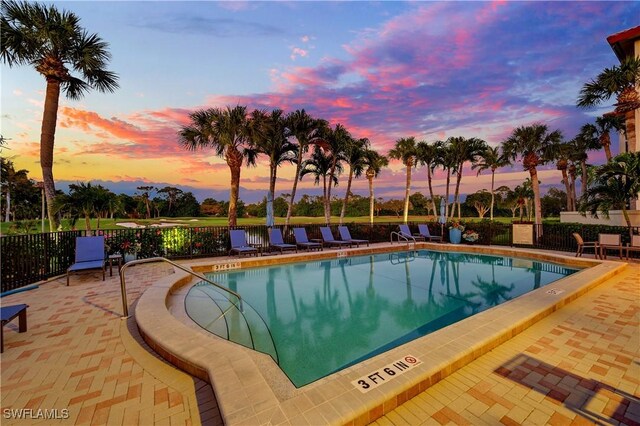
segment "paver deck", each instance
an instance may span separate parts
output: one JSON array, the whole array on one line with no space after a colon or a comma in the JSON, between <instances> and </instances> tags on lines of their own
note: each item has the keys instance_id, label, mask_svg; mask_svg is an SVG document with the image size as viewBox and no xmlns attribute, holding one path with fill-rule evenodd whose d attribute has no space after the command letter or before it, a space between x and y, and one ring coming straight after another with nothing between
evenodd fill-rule
<instances>
[{"instance_id":1,"label":"paver deck","mask_svg":"<svg viewBox=\"0 0 640 426\"><path fill-rule=\"evenodd\" d=\"M102 424L117 425L144 424L222 424L211 386L178 370L159 359L140 339L133 319L122 320L119 282L116 275L101 282L101 274L89 272L72 276L70 287L66 287L63 278L50 281L38 289L3 297L2 305L29 303L29 330L25 333L17 334L17 323L5 327L5 351L1 356L0 408L3 424L52 424L46 415L59 417L54 424ZM498 424L566 424L586 422L640 424L640 330L640 266L635 264L623 273L611 279L435 385L409 401L400 401L397 409L378 420L378 424ZM172 272L170 267L155 264L132 267L127 272L129 302L133 304L150 284ZM29 418L17 419L18 414Z\"/></svg>"}]
</instances>

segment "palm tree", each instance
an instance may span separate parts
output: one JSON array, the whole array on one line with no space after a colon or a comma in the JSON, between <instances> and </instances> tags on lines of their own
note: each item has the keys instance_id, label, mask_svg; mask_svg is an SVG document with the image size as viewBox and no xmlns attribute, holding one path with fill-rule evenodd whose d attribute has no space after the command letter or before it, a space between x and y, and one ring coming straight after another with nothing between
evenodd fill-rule
<instances>
[{"instance_id":1,"label":"palm tree","mask_svg":"<svg viewBox=\"0 0 640 426\"><path fill-rule=\"evenodd\" d=\"M321 134L323 129L329 125L325 120L313 118L303 110L297 110L287 115L285 120L290 133L297 141L298 145L297 151L296 168L287 214L285 221L285 226L289 225L293 209L298 182L301 176L300 175L303 162L303 156L308 150L310 146L321 140Z\"/></svg>"},{"instance_id":2,"label":"palm tree","mask_svg":"<svg viewBox=\"0 0 640 426\"><path fill-rule=\"evenodd\" d=\"M445 216L451 218L453 217L454 208L449 209L450 180L450 179L456 164L456 157L453 145L450 137L447 141L441 143L437 160L440 166L444 169L446 176L446 190L444 199L445 205Z\"/></svg>"},{"instance_id":3,"label":"palm tree","mask_svg":"<svg viewBox=\"0 0 640 426\"><path fill-rule=\"evenodd\" d=\"M474 162L477 158L487 146L486 142L477 138L454 137L450 139L451 147L455 156L455 166L453 170L456 174L456 183L454 199L454 210L457 204L458 220L461 217L460 194L459 194L464 165L468 161Z\"/></svg>"},{"instance_id":4,"label":"palm tree","mask_svg":"<svg viewBox=\"0 0 640 426\"><path fill-rule=\"evenodd\" d=\"M176 203L176 201L178 196L184 192L180 189L175 187L167 186L157 190L157 194L166 194L167 200L167 212L171 214L172 208Z\"/></svg>"},{"instance_id":5,"label":"palm tree","mask_svg":"<svg viewBox=\"0 0 640 426\"><path fill-rule=\"evenodd\" d=\"M567 171L569 167L571 157L574 150L574 146L561 140L551 144L546 152L548 162L549 161L555 161L557 170L561 171L562 177L562 182L564 183L567 195L567 211L575 211L575 206L574 199L572 195L572 186L576 185L572 182L570 182Z\"/></svg>"},{"instance_id":6,"label":"palm tree","mask_svg":"<svg viewBox=\"0 0 640 426\"><path fill-rule=\"evenodd\" d=\"M347 129L342 124L337 124L335 129L325 128L324 138L324 148L330 150L332 162L329 172L330 181L335 181L335 185L337 185L337 172L339 163L347 160L346 155L347 147L352 143L353 139ZM325 218L326 224L330 224L331 212L330 201L331 199L332 185L329 185L327 195L325 199ZM340 171L343 169L340 166Z\"/></svg>"},{"instance_id":7,"label":"palm tree","mask_svg":"<svg viewBox=\"0 0 640 426\"><path fill-rule=\"evenodd\" d=\"M408 138L401 138L396 140L394 148L391 149L388 154L389 158L403 161L402 162L406 168L406 179L405 194L403 220L406 224L408 220L409 199L411 180L411 169L415 164L418 152L415 137L410 137Z\"/></svg>"},{"instance_id":8,"label":"palm tree","mask_svg":"<svg viewBox=\"0 0 640 426\"><path fill-rule=\"evenodd\" d=\"M267 202L267 217L274 218L273 205L273 201L275 198L275 188L277 177L277 171L278 167L285 163L291 163L295 162L298 146L288 139L288 131L282 109L274 109L269 115L263 111L256 110L251 113L250 128L252 129L251 136L256 152L261 154L265 154L269 159L269 198L272 202Z\"/></svg>"},{"instance_id":9,"label":"palm tree","mask_svg":"<svg viewBox=\"0 0 640 426\"><path fill-rule=\"evenodd\" d=\"M624 129L624 120L620 115L608 114L601 117L596 118L595 124L586 124L581 128L581 132L586 138L598 140L598 146L604 148L607 160L608 161L612 159L610 131L620 131Z\"/></svg>"},{"instance_id":10,"label":"palm tree","mask_svg":"<svg viewBox=\"0 0 640 426\"><path fill-rule=\"evenodd\" d=\"M381 155L373 150L369 149L365 151L366 165L367 165L366 176L369 182L370 211L370 224L373 225L375 205L375 201L373 185L373 179L378 176L382 168L388 166L389 162L386 156Z\"/></svg>"},{"instance_id":11,"label":"palm tree","mask_svg":"<svg viewBox=\"0 0 640 426\"><path fill-rule=\"evenodd\" d=\"M581 129L574 139L570 140L569 143L572 147L571 154L571 161L579 163L581 170L581 195L585 195L588 184L587 169L588 151L600 149L601 145L595 135L591 130L588 125L583 125Z\"/></svg>"},{"instance_id":12,"label":"palm tree","mask_svg":"<svg viewBox=\"0 0 640 426\"><path fill-rule=\"evenodd\" d=\"M370 143L367 138L362 138L360 139L352 139L346 148L345 153L346 162L349 166L349 174L346 191L342 206L339 223L342 225L345 214L353 178L359 178L367 165L367 159L366 155Z\"/></svg>"},{"instance_id":13,"label":"palm tree","mask_svg":"<svg viewBox=\"0 0 640 426\"><path fill-rule=\"evenodd\" d=\"M534 124L530 126L524 126L514 129L511 136L504 141L502 146L505 157L514 160L520 155L525 171L529 171L534 195L534 202L535 222L539 231L539 237L542 233L541 222L542 224L539 180L537 174L537 166L545 164L549 157L546 153L552 143L558 143L562 138L562 134L559 129L552 132L548 132L548 126L541 124Z\"/></svg>"},{"instance_id":14,"label":"palm tree","mask_svg":"<svg viewBox=\"0 0 640 426\"><path fill-rule=\"evenodd\" d=\"M628 213L627 204L630 200L637 200L640 189L640 152L634 153L624 153L615 157L609 162L599 167L596 172L596 180L593 186L589 187L586 194L582 197L581 212L589 212L592 216L597 217L600 211L606 218L610 209L621 209L631 233L632 232L631 223Z\"/></svg>"},{"instance_id":15,"label":"palm tree","mask_svg":"<svg viewBox=\"0 0 640 426\"><path fill-rule=\"evenodd\" d=\"M179 133L180 143L187 149L192 150L209 147L213 148L218 156L224 158L230 170L231 178L228 217L228 226L233 227L237 226L237 206L238 202L241 168L244 161L248 165L255 165L256 153L250 144L249 121L247 117L246 106L237 106L233 108L229 107L225 109L212 108L196 111L190 115L191 125L183 126Z\"/></svg>"},{"instance_id":16,"label":"palm tree","mask_svg":"<svg viewBox=\"0 0 640 426\"><path fill-rule=\"evenodd\" d=\"M490 220L493 221L494 215L495 193L494 189L495 179L495 171L499 168L507 166L509 164L509 160L501 152L499 147L486 146L486 148L480 153L479 158L472 166L472 169L478 169L477 173L478 177L480 173L485 170L490 169L492 174L491 186Z\"/></svg>"},{"instance_id":17,"label":"palm tree","mask_svg":"<svg viewBox=\"0 0 640 426\"><path fill-rule=\"evenodd\" d=\"M417 145L417 160L419 163L427 168L427 176L428 188L434 214L437 216L437 209L432 185L433 173L439 162L439 156L441 149L442 141L437 141L430 144L424 141L420 141Z\"/></svg>"},{"instance_id":18,"label":"palm tree","mask_svg":"<svg viewBox=\"0 0 640 426\"><path fill-rule=\"evenodd\" d=\"M94 186L89 182L85 184L81 182L77 184L69 184L70 193L66 194L57 195L52 204L51 209L54 214L64 211L70 215L71 223L75 224L76 220L82 216L85 220L85 229L91 232L91 224L90 220L93 214L97 214L96 206L100 204L100 200L108 190L100 185Z\"/></svg>"},{"instance_id":19,"label":"palm tree","mask_svg":"<svg viewBox=\"0 0 640 426\"><path fill-rule=\"evenodd\" d=\"M621 65L610 68L605 68L597 77L584 85L580 92L577 102L577 106L583 108L587 108L595 106L607 101L615 94L617 100L616 107L616 112L621 113L625 113L640 108L640 99L636 88L640 83L640 58L633 57L629 57L621 61Z\"/></svg>"},{"instance_id":20,"label":"palm tree","mask_svg":"<svg viewBox=\"0 0 640 426\"><path fill-rule=\"evenodd\" d=\"M312 156L303 162L299 180L308 174L314 175L314 184L319 186L321 178L323 185L323 203L325 214L326 216L326 207L328 196L328 187L337 185L337 174L342 171L342 165L337 162L335 175L331 176L330 172L333 162L332 153L317 145L315 145Z\"/></svg>"},{"instance_id":21,"label":"palm tree","mask_svg":"<svg viewBox=\"0 0 640 426\"><path fill-rule=\"evenodd\" d=\"M116 74L105 69L111 56L107 44L96 34L91 34L79 25L80 20L74 13L64 10L60 12L55 6L26 2L2 1L0 8L1 14L0 31L2 35L0 43L0 56L5 64L12 66L31 65L47 80L40 143L40 159L47 205L51 205L56 195L53 173L53 156L59 97L62 88L66 97L73 100L81 99L91 88L100 92L114 92L118 87ZM54 231L58 227L57 219L49 209L49 218L50 230ZM72 76L70 69L79 74Z\"/></svg>"}]
</instances>

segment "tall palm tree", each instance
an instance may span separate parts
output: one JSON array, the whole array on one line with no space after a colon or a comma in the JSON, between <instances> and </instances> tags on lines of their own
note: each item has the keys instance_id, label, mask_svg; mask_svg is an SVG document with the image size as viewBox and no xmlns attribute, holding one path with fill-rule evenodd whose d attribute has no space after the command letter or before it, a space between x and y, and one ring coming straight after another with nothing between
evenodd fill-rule
<instances>
[{"instance_id":1,"label":"tall palm tree","mask_svg":"<svg viewBox=\"0 0 640 426\"><path fill-rule=\"evenodd\" d=\"M50 206L56 195L53 173L53 156L59 97L62 89L68 99L79 100L92 89L102 92L114 92L118 87L116 74L105 69L111 56L108 50L108 44L95 34L90 34L80 26L80 19L74 13L64 10L60 12L55 6L26 2L2 1L0 7L1 16L0 25L0 56L3 62L9 66L31 65L47 80L40 143L40 159L47 205ZM57 219L49 208L48 216L51 232L58 227ZM72 76L71 70L78 74Z\"/></svg>"},{"instance_id":2,"label":"tall palm tree","mask_svg":"<svg viewBox=\"0 0 640 426\"><path fill-rule=\"evenodd\" d=\"M69 195L65 194L57 195L52 204L51 209L54 214L64 211L70 215L71 223L75 224L76 220L82 217L85 219L85 229L91 232L91 224L90 220L93 215L98 213L96 208L100 203L100 199L108 190L100 185L92 186L91 182L85 183L80 182L77 184L69 184Z\"/></svg>"},{"instance_id":3,"label":"tall palm tree","mask_svg":"<svg viewBox=\"0 0 640 426\"><path fill-rule=\"evenodd\" d=\"M339 163L343 161L347 161L346 154L348 146L352 143L353 139L347 129L342 124L337 124L335 129L326 129L324 136L325 149L329 149L331 152L332 163L329 172L330 181L335 181L336 185L329 185L327 195L325 199L325 218L326 224L330 224L331 212L330 204L332 188L333 186L337 185L337 172Z\"/></svg>"},{"instance_id":4,"label":"tall palm tree","mask_svg":"<svg viewBox=\"0 0 640 426\"><path fill-rule=\"evenodd\" d=\"M191 125L183 126L179 133L179 141L186 149L191 150L209 147L213 148L218 156L224 158L230 170L231 178L228 218L228 226L233 227L237 226L237 205L238 201L241 170L244 161L248 165L254 165L257 154L250 144L249 120L247 116L246 107L239 105L233 108L228 107L224 109L214 108L203 110L198 110L190 114Z\"/></svg>"},{"instance_id":5,"label":"tall palm tree","mask_svg":"<svg viewBox=\"0 0 640 426\"><path fill-rule=\"evenodd\" d=\"M311 174L314 178L314 184L319 185L322 179L323 195L323 204L326 215L326 207L328 196L328 187L337 185L338 180L337 176L342 170L342 165L338 162L335 169L336 173L332 176L330 172L333 162L333 156L331 152L317 145L316 145L313 150L311 157L303 161L302 168L300 174L300 181L306 175Z\"/></svg>"},{"instance_id":6,"label":"tall palm tree","mask_svg":"<svg viewBox=\"0 0 640 426\"><path fill-rule=\"evenodd\" d=\"M349 173L345 195L342 206L339 223L342 225L345 214L353 178L359 178L367 165L366 161L367 161L366 153L370 144L369 140L365 137L360 139L352 139L346 148L345 153L346 164L349 164Z\"/></svg>"},{"instance_id":7,"label":"tall palm tree","mask_svg":"<svg viewBox=\"0 0 640 426\"><path fill-rule=\"evenodd\" d=\"M275 199L275 189L278 167L285 163L291 163L295 162L297 154L298 146L288 139L288 132L283 111L279 109L274 109L268 115L265 111L254 110L251 115L250 126L251 130L251 138L257 153L266 155L269 160L269 194L272 201ZM267 204L267 217L274 218L273 206L273 202Z\"/></svg>"},{"instance_id":8,"label":"tall palm tree","mask_svg":"<svg viewBox=\"0 0 640 426\"><path fill-rule=\"evenodd\" d=\"M454 208L449 209L450 179L456 164L456 154L450 137L445 141L441 143L439 151L438 160L440 166L444 169L446 176L446 185L444 201L445 205L445 216L449 218L453 218Z\"/></svg>"},{"instance_id":9,"label":"tall palm tree","mask_svg":"<svg viewBox=\"0 0 640 426\"><path fill-rule=\"evenodd\" d=\"M587 189L588 182L587 169L588 151L600 149L601 145L596 136L590 129L589 125L583 125L581 129L574 139L570 140L569 143L573 148L571 152L571 161L579 163L581 170L581 195L584 195Z\"/></svg>"},{"instance_id":10,"label":"tall palm tree","mask_svg":"<svg viewBox=\"0 0 640 426\"><path fill-rule=\"evenodd\" d=\"M612 157L611 148L611 144L610 131L620 131L624 129L624 120L621 115L608 114L601 117L597 117L594 124L587 124L582 127L581 132L587 137L598 141L598 145L604 149L606 156L608 162Z\"/></svg>"},{"instance_id":11,"label":"tall palm tree","mask_svg":"<svg viewBox=\"0 0 640 426\"><path fill-rule=\"evenodd\" d=\"M631 222L628 214L627 203L632 200L637 200L640 189L640 153L635 153L624 153L615 157L609 162L599 167L596 173L596 183L588 189L581 203L581 209L583 213L588 211L592 216L596 217L601 211L606 218L610 209L621 209L630 232L632 232Z\"/></svg>"},{"instance_id":12,"label":"tall palm tree","mask_svg":"<svg viewBox=\"0 0 640 426\"><path fill-rule=\"evenodd\" d=\"M391 149L388 154L389 158L401 160L406 168L406 177L405 194L403 220L406 224L408 220L409 201L411 178L411 169L415 164L418 152L415 137L410 137L408 138L401 138L396 140L394 148Z\"/></svg>"},{"instance_id":13,"label":"tall palm tree","mask_svg":"<svg viewBox=\"0 0 640 426\"><path fill-rule=\"evenodd\" d=\"M311 145L321 140L321 136L323 129L329 125L325 120L319 119L315 119L302 109L289 113L286 117L286 124L290 134L296 139L298 145L297 149L296 170L294 179L285 222L285 226L289 225L294 205L298 182L300 178L301 169L303 164L303 157Z\"/></svg>"},{"instance_id":14,"label":"tall palm tree","mask_svg":"<svg viewBox=\"0 0 640 426\"><path fill-rule=\"evenodd\" d=\"M575 211L575 206L574 199L572 195L572 183L569 178L567 170L569 169L570 161L574 148L571 144L570 144L561 140L550 144L549 148L545 153L547 156L547 161L555 161L557 170L561 171L562 176L562 180L565 186L567 197L567 211Z\"/></svg>"},{"instance_id":15,"label":"tall palm tree","mask_svg":"<svg viewBox=\"0 0 640 426\"><path fill-rule=\"evenodd\" d=\"M440 140L430 144L424 141L417 142L417 160L421 165L426 167L427 171L427 176L428 188L434 214L437 216L437 206L436 206L432 183L433 179L433 173L439 162L439 157L442 143Z\"/></svg>"},{"instance_id":16,"label":"tall palm tree","mask_svg":"<svg viewBox=\"0 0 640 426\"><path fill-rule=\"evenodd\" d=\"M542 124L534 124L532 125L519 127L513 130L511 136L504 141L502 146L504 155L509 159L514 160L518 157L520 157L525 170L529 172L534 196L534 204L535 222L539 231L539 237L542 233L541 224L542 223L540 193L539 179L537 173L537 166L545 164L549 157L546 153L551 144L559 142L562 138L562 134L560 130L549 132L547 126Z\"/></svg>"},{"instance_id":17,"label":"tall palm tree","mask_svg":"<svg viewBox=\"0 0 640 426\"><path fill-rule=\"evenodd\" d=\"M370 224L373 225L375 205L375 201L373 185L373 179L378 176L382 169L383 168L388 166L389 162L387 157L380 154L373 150L369 149L365 151L366 165L367 165L366 176L369 182L370 213Z\"/></svg>"},{"instance_id":18,"label":"tall palm tree","mask_svg":"<svg viewBox=\"0 0 640 426\"><path fill-rule=\"evenodd\" d=\"M453 171L456 173L456 182L454 200L454 211L457 205L458 219L461 217L460 188L464 165L468 161L474 162L476 158L486 147L486 142L480 139L476 138L452 137L448 139L455 159Z\"/></svg>"},{"instance_id":19,"label":"tall palm tree","mask_svg":"<svg viewBox=\"0 0 640 426\"><path fill-rule=\"evenodd\" d=\"M495 181L495 173L497 169L508 165L509 161L501 152L500 147L485 146L487 147L481 152L477 161L472 165L472 169L477 169L477 176L484 170L491 170L492 177L491 180L491 195L490 216L490 220L493 221L494 217L493 211L494 213L495 193L494 189Z\"/></svg>"}]
</instances>

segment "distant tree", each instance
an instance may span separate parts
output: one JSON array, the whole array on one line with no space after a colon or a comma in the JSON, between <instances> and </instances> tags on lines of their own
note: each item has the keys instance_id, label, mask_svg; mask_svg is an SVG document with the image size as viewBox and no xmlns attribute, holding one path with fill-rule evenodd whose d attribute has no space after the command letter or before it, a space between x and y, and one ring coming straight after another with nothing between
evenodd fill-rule
<instances>
[{"instance_id":1,"label":"distant tree","mask_svg":"<svg viewBox=\"0 0 640 426\"><path fill-rule=\"evenodd\" d=\"M465 200L463 207L466 207L466 210L471 210L476 212L479 218L483 218L490 209L490 206L492 198L492 194L486 190L482 189L472 194L469 194Z\"/></svg>"},{"instance_id":2,"label":"distant tree","mask_svg":"<svg viewBox=\"0 0 640 426\"><path fill-rule=\"evenodd\" d=\"M200 214L207 216L221 216L225 213L224 210L224 203L211 198L206 198L200 206Z\"/></svg>"},{"instance_id":3,"label":"distant tree","mask_svg":"<svg viewBox=\"0 0 640 426\"><path fill-rule=\"evenodd\" d=\"M331 151L327 151L319 146L315 145L312 156L303 162L303 166L300 175L300 179L307 175L312 175L314 178L314 184L319 185L322 181L322 190L323 210L326 223L328 223L327 218L331 213L330 208L329 187L337 185L338 180L337 176L342 170L342 166L338 161L333 176L331 174L331 168L333 163L333 155Z\"/></svg>"},{"instance_id":4,"label":"distant tree","mask_svg":"<svg viewBox=\"0 0 640 426\"><path fill-rule=\"evenodd\" d=\"M562 211L564 211L565 207L567 203L566 201L567 195L565 192L554 187L549 189L546 195L541 198L541 202L542 212L544 217L558 217Z\"/></svg>"},{"instance_id":5,"label":"distant tree","mask_svg":"<svg viewBox=\"0 0 640 426\"><path fill-rule=\"evenodd\" d=\"M565 142L561 139L550 144L545 154L548 161L556 162L556 169L562 172L562 183L565 185L566 193L570 195L566 198L566 211L576 211L575 201L571 195L572 191L573 180L569 179L568 171L571 157L574 153L575 148L573 144Z\"/></svg>"},{"instance_id":6,"label":"distant tree","mask_svg":"<svg viewBox=\"0 0 640 426\"><path fill-rule=\"evenodd\" d=\"M329 151L331 155L331 161L328 173L329 181L335 184L327 186L327 191L325 199L325 223L329 225L331 218L331 210L332 188L338 184L338 178L344 168L342 163L347 161L346 153L350 144L352 144L353 138L345 127L337 123L334 129L329 128L325 128L323 135L323 149Z\"/></svg>"},{"instance_id":7,"label":"distant tree","mask_svg":"<svg viewBox=\"0 0 640 426\"><path fill-rule=\"evenodd\" d=\"M157 189L153 186L138 186L137 189L136 198L143 203L146 210L146 217L147 219L151 218L151 199L150 195L152 191Z\"/></svg>"},{"instance_id":8,"label":"distant tree","mask_svg":"<svg viewBox=\"0 0 640 426\"><path fill-rule=\"evenodd\" d=\"M167 186L157 190L157 193L165 198L167 203L166 215L171 217L172 210L175 204L177 199L183 192L182 190L176 187Z\"/></svg>"},{"instance_id":9,"label":"distant tree","mask_svg":"<svg viewBox=\"0 0 640 426\"><path fill-rule=\"evenodd\" d=\"M367 166L367 153L370 143L367 138L355 139L351 138L345 150L345 162L349 167L349 173L346 190L341 209L339 223L342 224L347 208L347 204L351 195L351 187L353 178L359 178L362 174Z\"/></svg>"},{"instance_id":10,"label":"distant tree","mask_svg":"<svg viewBox=\"0 0 640 426\"><path fill-rule=\"evenodd\" d=\"M60 12L55 5L49 5L27 2L2 1L0 7L0 31L2 35L0 45L0 57L9 67L27 65L34 67L47 81L40 141L40 159L47 205L51 206L56 195L53 166L54 143L59 99L61 88L65 93L66 97L73 100L81 99L91 88L100 92L113 92L118 88L117 75L105 69L111 56L108 50L108 44L95 34L88 33L80 24L80 19L73 13L64 10ZM49 208L50 232L58 228L58 221ZM70 70L78 73L73 76Z\"/></svg>"},{"instance_id":11,"label":"distant tree","mask_svg":"<svg viewBox=\"0 0 640 426\"><path fill-rule=\"evenodd\" d=\"M3 202L5 209L4 221L7 222L11 221L12 211L12 196L15 198L16 189L20 182L28 179L28 170L25 169L15 170L13 162L0 156L0 182L3 199Z\"/></svg>"},{"instance_id":12,"label":"distant tree","mask_svg":"<svg viewBox=\"0 0 640 426\"><path fill-rule=\"evenodd\" d=\"M396 199L392 199L383 203L381 206L382 209L385 210L393 212L397 217L400 217L401 212L402 212L406 205L406 203L401 200Z\"/></svg>"},{"instance_id":13,"label":"distant tree","mask_svg":"<svg viewBox=\"0 0 640 426\"><path fill-rule=\"evenodd\" d=\"M174 213L176 217L195 217L200 216L200 205L195 197L192 192L181 192L177 197L175 201Z\"/></svg>"},{"instance_id":14,"label":"distant tree","mask_svg":"<svg viewBox=\"0 0 640 426\"><path fill-rule=\"evenodd\" d=\"M101 200L107 190L100 185L92 185L91 182L86 183L80 182L77 184L69 184L69 194L58 195L55 199L52 208L55 214L60 212L64 213L70 217L72 225L80 218L84 218L85 222L85 230L91 231L91 222L90 220L92 216L97 216L97 206L101 205Z\"/></svg>"},{"instance_id":15,"label":"distant tree","mask_svg":"<svg viewBox=\"0 0 640 426\"><path fill-rule=\"evenodd\" d=\"M412 207L412 214L422 216L427 214L428 208L428 200L422 193L418 191L410 195L410 204Z\"/></svg>"}]
</instances>

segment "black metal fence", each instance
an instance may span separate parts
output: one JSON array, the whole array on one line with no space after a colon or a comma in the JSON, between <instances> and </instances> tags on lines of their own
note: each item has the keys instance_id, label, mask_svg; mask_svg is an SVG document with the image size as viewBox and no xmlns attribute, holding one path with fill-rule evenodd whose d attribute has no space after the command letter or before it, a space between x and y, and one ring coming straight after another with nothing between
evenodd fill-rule
<instances>
[{"instance_id":1,"label":"black metal fence","mask_svg":"<svg viewBox=\"0 0 640 426\"><path fill-rule=\"evenodd\" d=\"M75 237L90 235L104 235L108 254L120 253L141 258L161 256L173 259L226 256L230 247L228 226L214 226L210 227L185 227L124 229L85 231L73 231L7 236L0 237L0 267L1 291L5 292L65 273L67 268L72 264L75 256ZM579 232L585 241L597 240L599 233L622 234L623 246L630 241L629 228L596 225L562 224L542 224L542 235L538 229L535 235L539 236L531 247L563 251L576 251L576 243L571 233ZM508 246L512 245L512 224L486 222L470 223L466 229L472 229L480 235L476 244ZM372 226L367 223L348 223L352 238L369 240L373 242L388 242L392 231L397 231L398 223L376 224ZM248 243L259 244L265 249L269 246L268 227L261 226L242 226L246 231ZM294 226L304 226L310 239L321 238L320 223ZM447 228L437 223L428 223L432 235L443 235L444 242L448 241ZM294 243L293 227L276 226L282 230L285 242ZM334 236L338 238L337 225L331 225ZM412 230L417 233L416 223L410 223ZM637 226L632 231L637 235L640 230Z\"/></svg>"}]
</instances>

